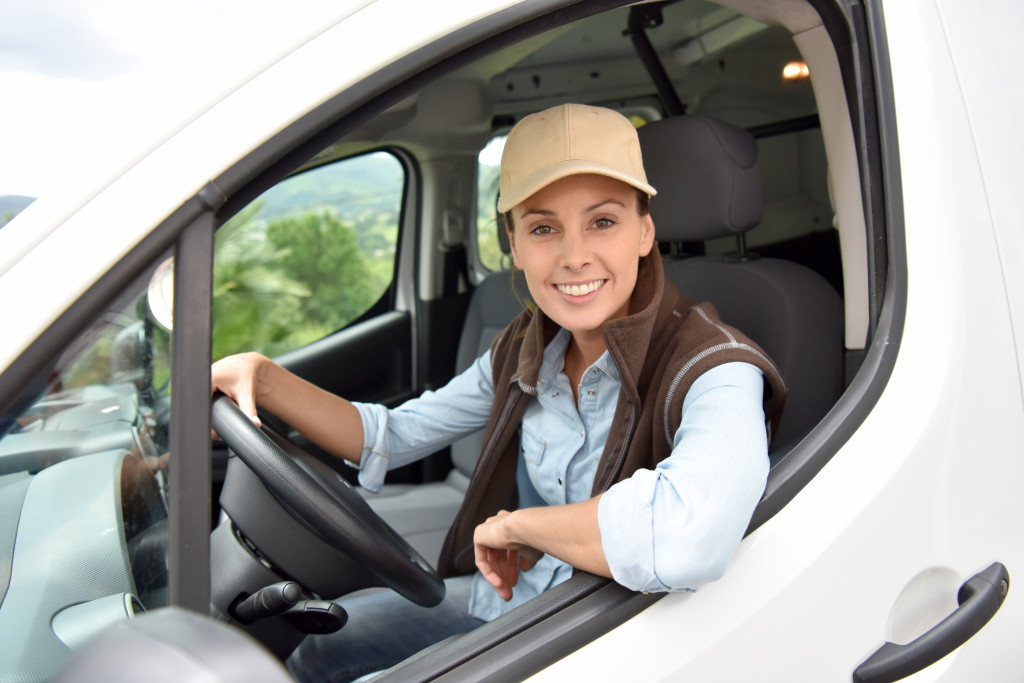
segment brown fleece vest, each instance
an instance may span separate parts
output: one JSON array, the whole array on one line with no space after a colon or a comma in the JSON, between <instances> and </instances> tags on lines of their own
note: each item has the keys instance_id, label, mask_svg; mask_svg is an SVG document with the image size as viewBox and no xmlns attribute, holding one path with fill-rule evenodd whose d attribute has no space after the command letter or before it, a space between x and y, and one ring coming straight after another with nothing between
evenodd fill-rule
<instances>
[{"instance_id":1,"label":"brown fleece vest","mask_svg":"<svg viewBox=\"0 0 1024 683\"><path fill-rule=\"evenodd\" d=\"M621 377L621 389L613 421L592 488L594 496L642 468L651 469L671 454L674 435L681 420L683 398L694 381L711 367L740 360L758 367L765 375L765 416L772 428L778 423L785 397L785 385L773 362L761 348L738 331L722 323L711 303L695 304L665 280L660 256L656 249L641 261L629 316L603 324L604 339ZM446 576L475 572L472 540L474 527L500 510L517 508L515 477L519 447L519 427L529 401L536 395L544 348L560 328L539 310L521 313L492 343L491 350L495 397L486 429L483 449L472 476L464 501L443 546L438 569Z\"/></svg>"}]
</instances>

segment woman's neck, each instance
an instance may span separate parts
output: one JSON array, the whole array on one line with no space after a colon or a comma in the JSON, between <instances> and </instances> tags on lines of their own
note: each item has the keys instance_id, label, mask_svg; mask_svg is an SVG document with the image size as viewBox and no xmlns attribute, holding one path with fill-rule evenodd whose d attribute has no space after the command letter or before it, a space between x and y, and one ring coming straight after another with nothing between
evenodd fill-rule
<instances>
[{"instance_id":1,"label":"woman's neck","mask_svg":"<svg viewBox=\"0 0 1024 683\"><path fill-rule=\"evenodd\" d=\"M595 330L590 330L583 332L574 332L567 352L567 356L571 353L577 354L578 360L582 362L584 369L594 363L606 350L606 346L602 330L599 328Z\"/></svg>"},{"instance_id":2,"label":"woman's neck","mask_svg":"<svg viewBox=\"0 0 1024 683\"><path fill-rule=\"evenodd\" d=\"M565 354L564 370L569 379L576 403L578 401L578 388L585 372L606 350L603 334L599 328L598 330L584 333L574 333Z\"/></svg>"}]
</instances>

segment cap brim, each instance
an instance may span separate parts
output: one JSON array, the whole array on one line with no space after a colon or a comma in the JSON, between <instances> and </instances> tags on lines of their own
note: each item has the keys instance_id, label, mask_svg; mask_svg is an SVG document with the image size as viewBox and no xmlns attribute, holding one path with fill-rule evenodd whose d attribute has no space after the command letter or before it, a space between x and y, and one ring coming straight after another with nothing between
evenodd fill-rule
<instances>
[{"instance_id":1,"label":"cap brim","mask_svg":"<svg viewBox=\"0 0 1024 683\"><path fill-rule=\"evenodd\" d=\"M505 213L551 183L571 175L594 174L614 178L632 186L654 197L658 192L649 184L637 178L622 173L614 168L588 160L571 159L553 164L538 171L512 187L498 198L497 208L500 213Z\"/></svg>"}]
</instances>

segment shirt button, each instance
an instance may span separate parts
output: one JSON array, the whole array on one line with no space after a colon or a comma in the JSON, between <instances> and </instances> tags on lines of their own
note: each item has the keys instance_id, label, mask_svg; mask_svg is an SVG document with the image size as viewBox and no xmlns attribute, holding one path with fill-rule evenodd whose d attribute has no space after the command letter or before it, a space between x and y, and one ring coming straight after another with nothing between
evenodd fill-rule
<instances>
[{"instance_id":1,"label":"shirt button","mask_svg":"<svg viewBox=\"0 0 1024 683\"><path fill-rule=\"evenodd\" d=\"M562 485L562 479L560 478L558 478L557 481L559 485Z\"/></svg>"},{"instance_id":2,"label":"shirt button","mask_svg":"<svg viewBox=\"0 0 1024 683\"><path fill-rule=\"evenodd\" d=\"M539 378L538 381L538 385L543 385L545 382L546 381L542 378Z\"/></svg>"},{"instance_id":3,"label":"shirt button","mask_svg":"<svg viewBox=\"0 0 1024 683\"><path fill-rule=\"evenodd\" d=\"M553 398L557 398L560 394L560 392L556 390L551 393L551 397Z\"/></svg>"},{"instance_id":4,"label":"shirt button","mask_svg":"<svg viewBox=\"0 0 1024 683\"><path fill-rule=\"evenodd\" d=\"M596 391L593 389L588 389L587 391L587 395L592 397L596 395Z\"/></svg>"}]
</instances>

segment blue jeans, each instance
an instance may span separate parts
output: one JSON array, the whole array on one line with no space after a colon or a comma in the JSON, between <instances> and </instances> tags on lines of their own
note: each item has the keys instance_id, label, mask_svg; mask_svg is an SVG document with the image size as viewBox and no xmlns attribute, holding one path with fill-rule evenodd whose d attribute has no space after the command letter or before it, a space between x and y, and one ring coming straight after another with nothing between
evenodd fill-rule
<instances>
[{"instance_id":1,"label":"blue jeans","mask_svg":"<svg viewBox=\"0 0 1024 683\"><path fill-rule=\"evenodd\" d=\"M440 605L430 608L418 606L390 590L373 593L338 603L348 612L348 621L340 631L332 634L307 636L285 663L294 677L304 683L342 683L370 673L387 669L415 653L448 637L470 631L484 623L467 612L473 576L446 578L446 596Z\"/></svg>"}]
</instances>

